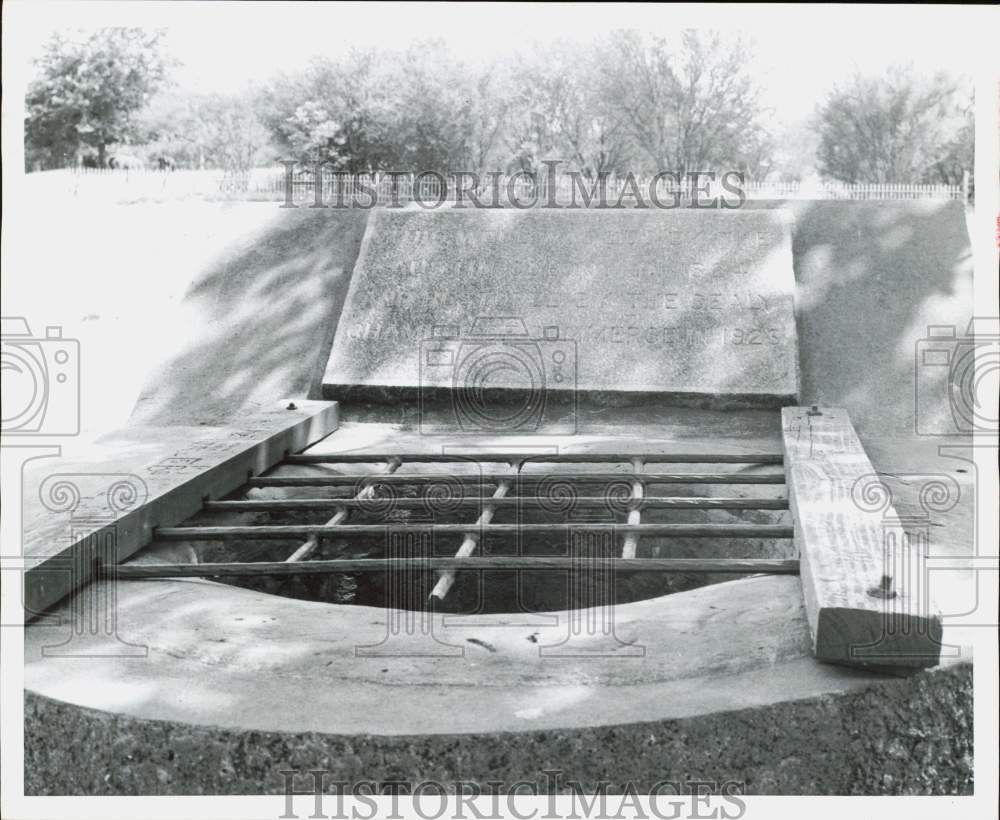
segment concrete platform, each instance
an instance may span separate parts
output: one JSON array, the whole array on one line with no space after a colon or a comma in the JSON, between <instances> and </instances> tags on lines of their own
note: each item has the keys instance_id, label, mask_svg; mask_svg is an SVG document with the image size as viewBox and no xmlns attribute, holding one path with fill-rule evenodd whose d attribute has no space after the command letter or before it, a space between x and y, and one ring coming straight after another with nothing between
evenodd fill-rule
<instances>
[{"instance_id":1,"label":"concrete platform","mask_svg":"<svg viewBox=\"0 0 1000 820\"><path fill-rule=\"evenodd\" d=\"M387 621L401 612L296 601L204 581L124 582L118 588L118 639L148 649L147 657L45 657L45 645L61 643L65 629L35 626L27 631L25 681L30 690L63 701L142 718L218 726L241 731L384 735L479 733L596 726L680 718L858 690L882 677L817 663L812 659L797 578L757 577L614 608L614 636L586 636L574 643L568 656L544 657L542 647L566 639L571 613L561 613L553 626L518 626L514 617L492 616L436 616L432 635L405 635L389 640ZM72 646L81 653L100 650L98 636L85 636ZM604 655L586 656L600 647Z\"/></svg>"},{"instance_id":2,"label":"concrete platform","mask_svg":"<svg viewBox=\"0 0 1000 820\"><path fill-rule=\"evenodd\" d=\"M96 636L75 636L81 651L99 650L96 658L56 657L42 650L65 639L68 628L37 624L25 630L26 789L39 794L261 793L283 791L280 769L325 767L346 780L499 779L510 783L556 765L591 788L599 779L648 785L663 779L736 779L751 793L969 793L972 788L972 668L966 640L946 627L943 667L900 679L819 664L810 658L797 578L749 578L617 607L610 655L597 658L540 658L534 633L499 619L453 620L442 632L462 653L453 657L357 657L355 647L380 643L390 612L280 598L207 581L123 582L117 585L118 637L145 652L136 657L102 657ZM945 475L961 489L958 503L930 518L932 554L962 558L973 554L976 474L959 450L944 456L938 447L961 439L914 438L913 352L928 324L965 323L971 311L971 257L960 206L935 203L828 203L788 203L796 214L793 248L803 401L847 407L875 467L892 487L899 513L921 513L920 487ZM268 214L200 272L182 307L202 330L147 377L135 422L195 427L204 419L238 414L274 392L315 397L364 226L364 216L302 212ZM639 449L699 442L718 448L781 448L776 415L667 409L642 404L577 408L576 436L546 442L552 446L595 447L626 435ZM468 441L420 435L410 408L346 405L341 429L320 446L341 451L467 446ZM971 570L951 573L938 594L943 612L963 612L975 579ZM505 435L476 445L514 447L524 443ZM277 302L285 307L259 325L260 313ZM188 431L177 426L164 440L182 440ZM628 646L647 650L641 658L628 657Z\"/></svg>"},{"instance_id":3,"label":"concrete platform","mask_svg":"<svg viewBox=\"0 0 1000 820\"><path fill-rule=\"evenodd\" d=\"M511 616L477 616L475 626L435 621L432 639L412 645L394 644L405 655L360 657L357 647L377 647L386 639L388 619L406 616L386 610L293 600L200 580L118 582L118 638L132 645L149 647L145 658L47 658L43 647L60 642L67 628L37 625L26 630L25 685L38 695L139 718L215 725L241 731L302 731L396 735L472 733L597 726L652 720L670 720L866 689L885 680L881 676L819 664L811 656L798 578L773 576L749 578L615 607L615 638L586 638L608 652L600 657L542 657L540 647L557 641L570 616L560 612L555 627L521 626ZM757 411L739 414L647 409L642 420L624 413L617 418L646 451L692 443L685 436L718 450L745 451L780 447L775 414ZM390 424L347 422L309 452L439 451L463 442L430 437ZM533 445L598 450L622 441L602 423L585 427L574 437L533 437ZM935 548L968 555L968 508L961 507L944 521ZM915 458L926 467L928 458L886 443L878 458L897 464ZM945 654L945 664L968 662L969 652L947 634L958 648ZM80 652L96 651L96 636L83 636ZM524 444L504 438L507 449Z\"/></svg>"}]
</instances>

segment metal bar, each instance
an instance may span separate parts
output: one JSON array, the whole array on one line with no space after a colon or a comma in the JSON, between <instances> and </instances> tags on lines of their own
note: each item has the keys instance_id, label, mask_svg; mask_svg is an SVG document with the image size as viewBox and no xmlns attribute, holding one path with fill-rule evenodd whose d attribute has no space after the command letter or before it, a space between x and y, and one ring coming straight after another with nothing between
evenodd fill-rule
<instances>
[{"instance_id":1,"label":"metal bar","mask_svg":"<svg viewBox=\"0 0 1000 820\"><path fill-rule=\"evenodd\" d=\"M319 511L343 508L351 509L362 508L379 511L379 500L331 499L304 499L213 501L205 502L203 510L213 512L280 511ZM788 498L696 497L664 497L646 496L638 502L629 502L639 509L756 509L787 510L789 506ZM469 496L464 498L448 500L452 506L484 506L488 504L494 507L546 506L553 504L550 500L534 496L507 496L501 499L484 496ZM385 498L385 509L422 509L433 503L423 498ZM575 507L609 507L617 503L604 496L577 497L571 501Z\"/></svg>"},{"instance_id":2,"label":"metal bar","mask_svg":"<svg viewBox=\"0 0 1000 820\"><path fill-rule=\"evenodd\" d=\"M635 559L639 538L638 533L632 531L625 534L623 543L622 558L627 559ZM641 501L644 491L644 487L641 481L632 481L632 502ZM641 521L641 511L635 507L628 512L627 525L639 525ZM643 460L638 458L633 461L633 466L636 473L641 473L643 469Z\"/></svg>"},{"instance_id":3,"label":"metal bar","mask_svg":"<svg viewBox=\"0 0 1000 820\"><path fill-rule=\"evenodd\" d=\"M288 562L297 562L306 559L318 548L320 541L318 535L314 533L297 549L284 560ZM326 522L326 526L333 527L338 526L344 522L349 515L349 509L341 505L334 516ZM389 474L395 471L402 463L400 459L395 457L389 457L382 469L382 474ZM356 495L354 500L362 502L374 495L374 485L370 485L361 489Z\"/></svg>"},{"instance_id":4,"label":"metal bar","mask_svg":"<svg viewBox=\"0 0 1000 820\"><path fill-rule=\"evenodd\" d=\"M465 453L408 453L395 455L355 453L297 454L288 456L284 461L293 464L340 463L364 463L384 461L394 457L409 463L515 462L546 464L544 463L605 463L626 462L638 456L636 454L618 453L566 453L547 455L534 452L471 452ZM640 454L646 463L732 463L783 464L782 453L754 453L741 454L729 453L666 453Z\"/></svg>"},{"instance_id":5,"label":"metal bar","mask_svg":"<svg viewBox=\"0 0 1000 820\"><path fill-rule=\"evenodd\" d=\"M455 579L455 570L445 570L439 577L430 595L442 601L454 583ZM456 558L467 558L474 554L480 537L479 533L472 531L466 533L463 541L455 555ZM487 504L476 523L477 528L491 523L496 508ZM501 481L494 493L494 498L502 498L510 488L510 481Z\"/></svg>"},{"instance_id":6,"label":"metal bar","mask_svg":"<svg viewBox=\"0 0 1000 820\"><path fill-rule=\"evenodd\" d=\"M571 523L573 522L491 524L478 527L469 524L393 523L381 524L344 524L336 526L312 525L211 526L197 526L162 528L154 530L154 538L161 540L221 540L231 538L273 539L307 537L313 535L343 535L382 534L390 530L403 532L466 533L477 528L481 534L554 533L616 530L620 532L634 532L646 535L667 535L677 537L734 537L793 538L793 527L788 525L666 524Z\"/></svg>"},{"instance_id":7,"label":"metal bar","mask_svg":"<svg viewBox=\"0 0 1000 820\"><path fill-rule=\"evenodd\" d=\"M317 561L184 564L135 564L119 565L110 570L118 580L184 577L262 576L333 573L340 572L447 570L580 570L581 559L561 556L534 557L516 556L461 557L375 559L338 559ZM677 559L647 558L615 559L598 559L604 569L628 572L656 572L766 574L799 574L799 561L794 559Z\"/></svg>"},{"instance_id":8,"label":"metal bar","mask_svg":"<svg viewBox=\"0 0 1000 820\"><path fill-rule=\"evenodd\" d=\"M784 473L645 473L640 476L618 472L594 472L590 473L553 472L549 473L521 473L518 477L519 483L532 483L544 480L570 480L581 483L608 483L614 481L640 480L646 483L673 483L752 484L784 484L785 478ZM255 487L306 486L335 486L361 483L406 484L453 483L468 484L495 484L508 478L510 474L462 474L444 473L398 474L374 477L370 474L347 474L316 476L291 476L251 477L246 486Z\"/></svg>"}]
</instances>

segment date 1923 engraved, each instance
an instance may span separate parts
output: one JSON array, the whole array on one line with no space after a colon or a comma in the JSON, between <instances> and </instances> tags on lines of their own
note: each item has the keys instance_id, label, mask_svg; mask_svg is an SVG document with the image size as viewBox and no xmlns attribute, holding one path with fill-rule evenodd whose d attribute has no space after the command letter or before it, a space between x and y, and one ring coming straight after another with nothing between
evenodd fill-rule
<instances>
[{"instance_id":1,"label":"date 1923 engraved","mask_svg":"<svg viewBox=\"0 0 1000 820\"><path fill-rule=\"evenodd\" d=\"M773 328L734 328L728 329L729 340L732 345L757 345L774 344L776 345L781 343L781 335L779 329Z\"/></svg>"},{"instance_id":2,"label":"date 1923 engraved","mask_svg":"<svg viewBox=\"0 0 1000 820\"><path fill-rule=\"evenodd\" d=\"M678 325L589 325L585 326L565 325L560 328L560 335L579 344L590 345L636 345L655 348L695 346L702 347L739 346L746 347L770 345L778 346L784 343L785 335L781 327L756 325L736 326L709 326L691 323Z\"/></svg>"}]
</instances>

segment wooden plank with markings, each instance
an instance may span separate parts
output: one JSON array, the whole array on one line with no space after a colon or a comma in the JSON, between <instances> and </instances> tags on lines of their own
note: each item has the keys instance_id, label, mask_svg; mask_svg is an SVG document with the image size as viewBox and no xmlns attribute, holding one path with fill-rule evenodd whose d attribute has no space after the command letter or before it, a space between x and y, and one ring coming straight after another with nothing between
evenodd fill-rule
<instances>
[{"instance_id":1,"label":"wooden plank with markings","mask_svg":"<svg viewBox=\"0 0 1000 820\"><path fill-rule=\"evenodd\" d=\"M301 450L335 430L339 426L336 402L283 400L227 425L209 430L150 463L149 456L123 454L118 463L128 468L109 473L101 464L91 471L75 464L72 472L61 471L58 466L40 483L39 494L44 509L25 523L23 535L24 594L25 620L32 619L92 578L95 559L107 564L124 560L150 542L155 527L177 524L199 511L207 498L218 498L240 487L250 476L262 473L282 460L288 453Z\"/></svg>"},{"instance_id":2,"label":"wooden plank with markings","mask_svg":"<svg viewBox=\"0 0 1000 820\"><path fill-rule=\"evenodd\" d=\"M941 622L929 599L923 579L921 550L912 545L891 503L891 496L879 479L854 430L846 410L834 408L785 407L782 411L784 461L806 612L817 660L870 667L926 667L938 664L941 648Z\"/></svg>"}]
</instances>

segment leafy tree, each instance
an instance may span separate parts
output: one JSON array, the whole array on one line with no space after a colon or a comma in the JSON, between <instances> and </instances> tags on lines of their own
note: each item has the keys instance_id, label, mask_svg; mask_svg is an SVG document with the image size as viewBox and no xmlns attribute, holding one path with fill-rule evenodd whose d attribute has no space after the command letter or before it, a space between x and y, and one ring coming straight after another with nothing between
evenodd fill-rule
<instances>
[{"instance_id":1,"label":"leafy tree","mask_svg":"<svg viewBox=\"0 0 1000 820\"><path fill-rule=\"evenodd\" d=\"M270 130L277 145L299 160L311 161L319 157L346 171L359 173L392 166L397 152L391 138L389 84L378 53L373 50L352 50L348 56L338 61L325 58L315 59L304 72L294 75L279 75L262 96L262 120Z\"/></svg>"},{"instance_id":2,"label":"leafy tree","mask_svg":"<svg viewBox=\"0 0 1000 820\"><path fill-rule=\"evenodd\" d=\"M302 161L326 160L337 168L354 173L375 171L478 170L488 161L498 143L506 111L502 77L494 68L473 74L463 64L453 59L442 41L418 42L402 53L354 50L341 60L317 59L301 74L280 76L272 83L263 100L263 118L280 147Z\"/></svg>"},{"instance_id":3,"label":"leafy tree","mask_svg":"<svg viewBox=\"0 0 1000 820\"><path fill-rule=\"evenodd\" d=\"M622 31L589 50L563 42L509 62L474 71L450 55L443 41L420 42L402 53L355 51L342 58L315 60L305 72L277 78L266 94L263 117L280 147L299 160L324 159L349 172L377 171L536 169L541 159L560 159L589 177L634 168L634 158L644 158L646 170L694 170L737 168L758 173L770 167L772 148L763 129L757 89L745 71L749 50L740 40L731 42L714 33L684 32L676 53L662 40L648 40L635 31Z\"/></svg>"},{"instance_id":4,"label":"leafy tree","mask_svg":"<svg viewBox=\"0 0 1000 820\"><path fill-rule=\"evenodd\" d=\"M846 83L833 89L819 111L820 142L817 152L817 165L823 175L843 182L920 183L938 167L942 172L956 162L971 162L971 127L964 140L967 150L953 140L963 141L959 134L962 122L956 106L956 83L942 72L928 79L921 77L908 68L895 66L882 75L868 77L856 74ZM946 159L951 149L963 156Z\"/></svg>"},{"instance_id":5,"label":"leafy tree","mask_svg":"<svg viewBox=\"0 0 1000 820\"><path fill-rule=\"evenodd\" d=\"M473 89L463 65L452 58L443 42L431 40L414 44L396 59L390 60L387 66L386 85L393 90L387 110L389 130L393 137L392 160L398 170L447 172L455 170L463 154L466 135L472 124Z\"/></svg>"},{"instance_id":6,"label":"leafy tree","mask_svg":"<svg viewBox=\"0 0 1000 820\"><path fill-rule=\"evenodd\" d=\"M64 164L86 145L96 150L98 165L105 167L108 146L137 137L136 116L165 78L168 65L162 51L162 32L131 28L105 28L88 35L81 33L71 36L55 33L36 62L38 77L30 85L27 93L25 126L26 160L50 167Z\"/></svg>"}]
</instances>

